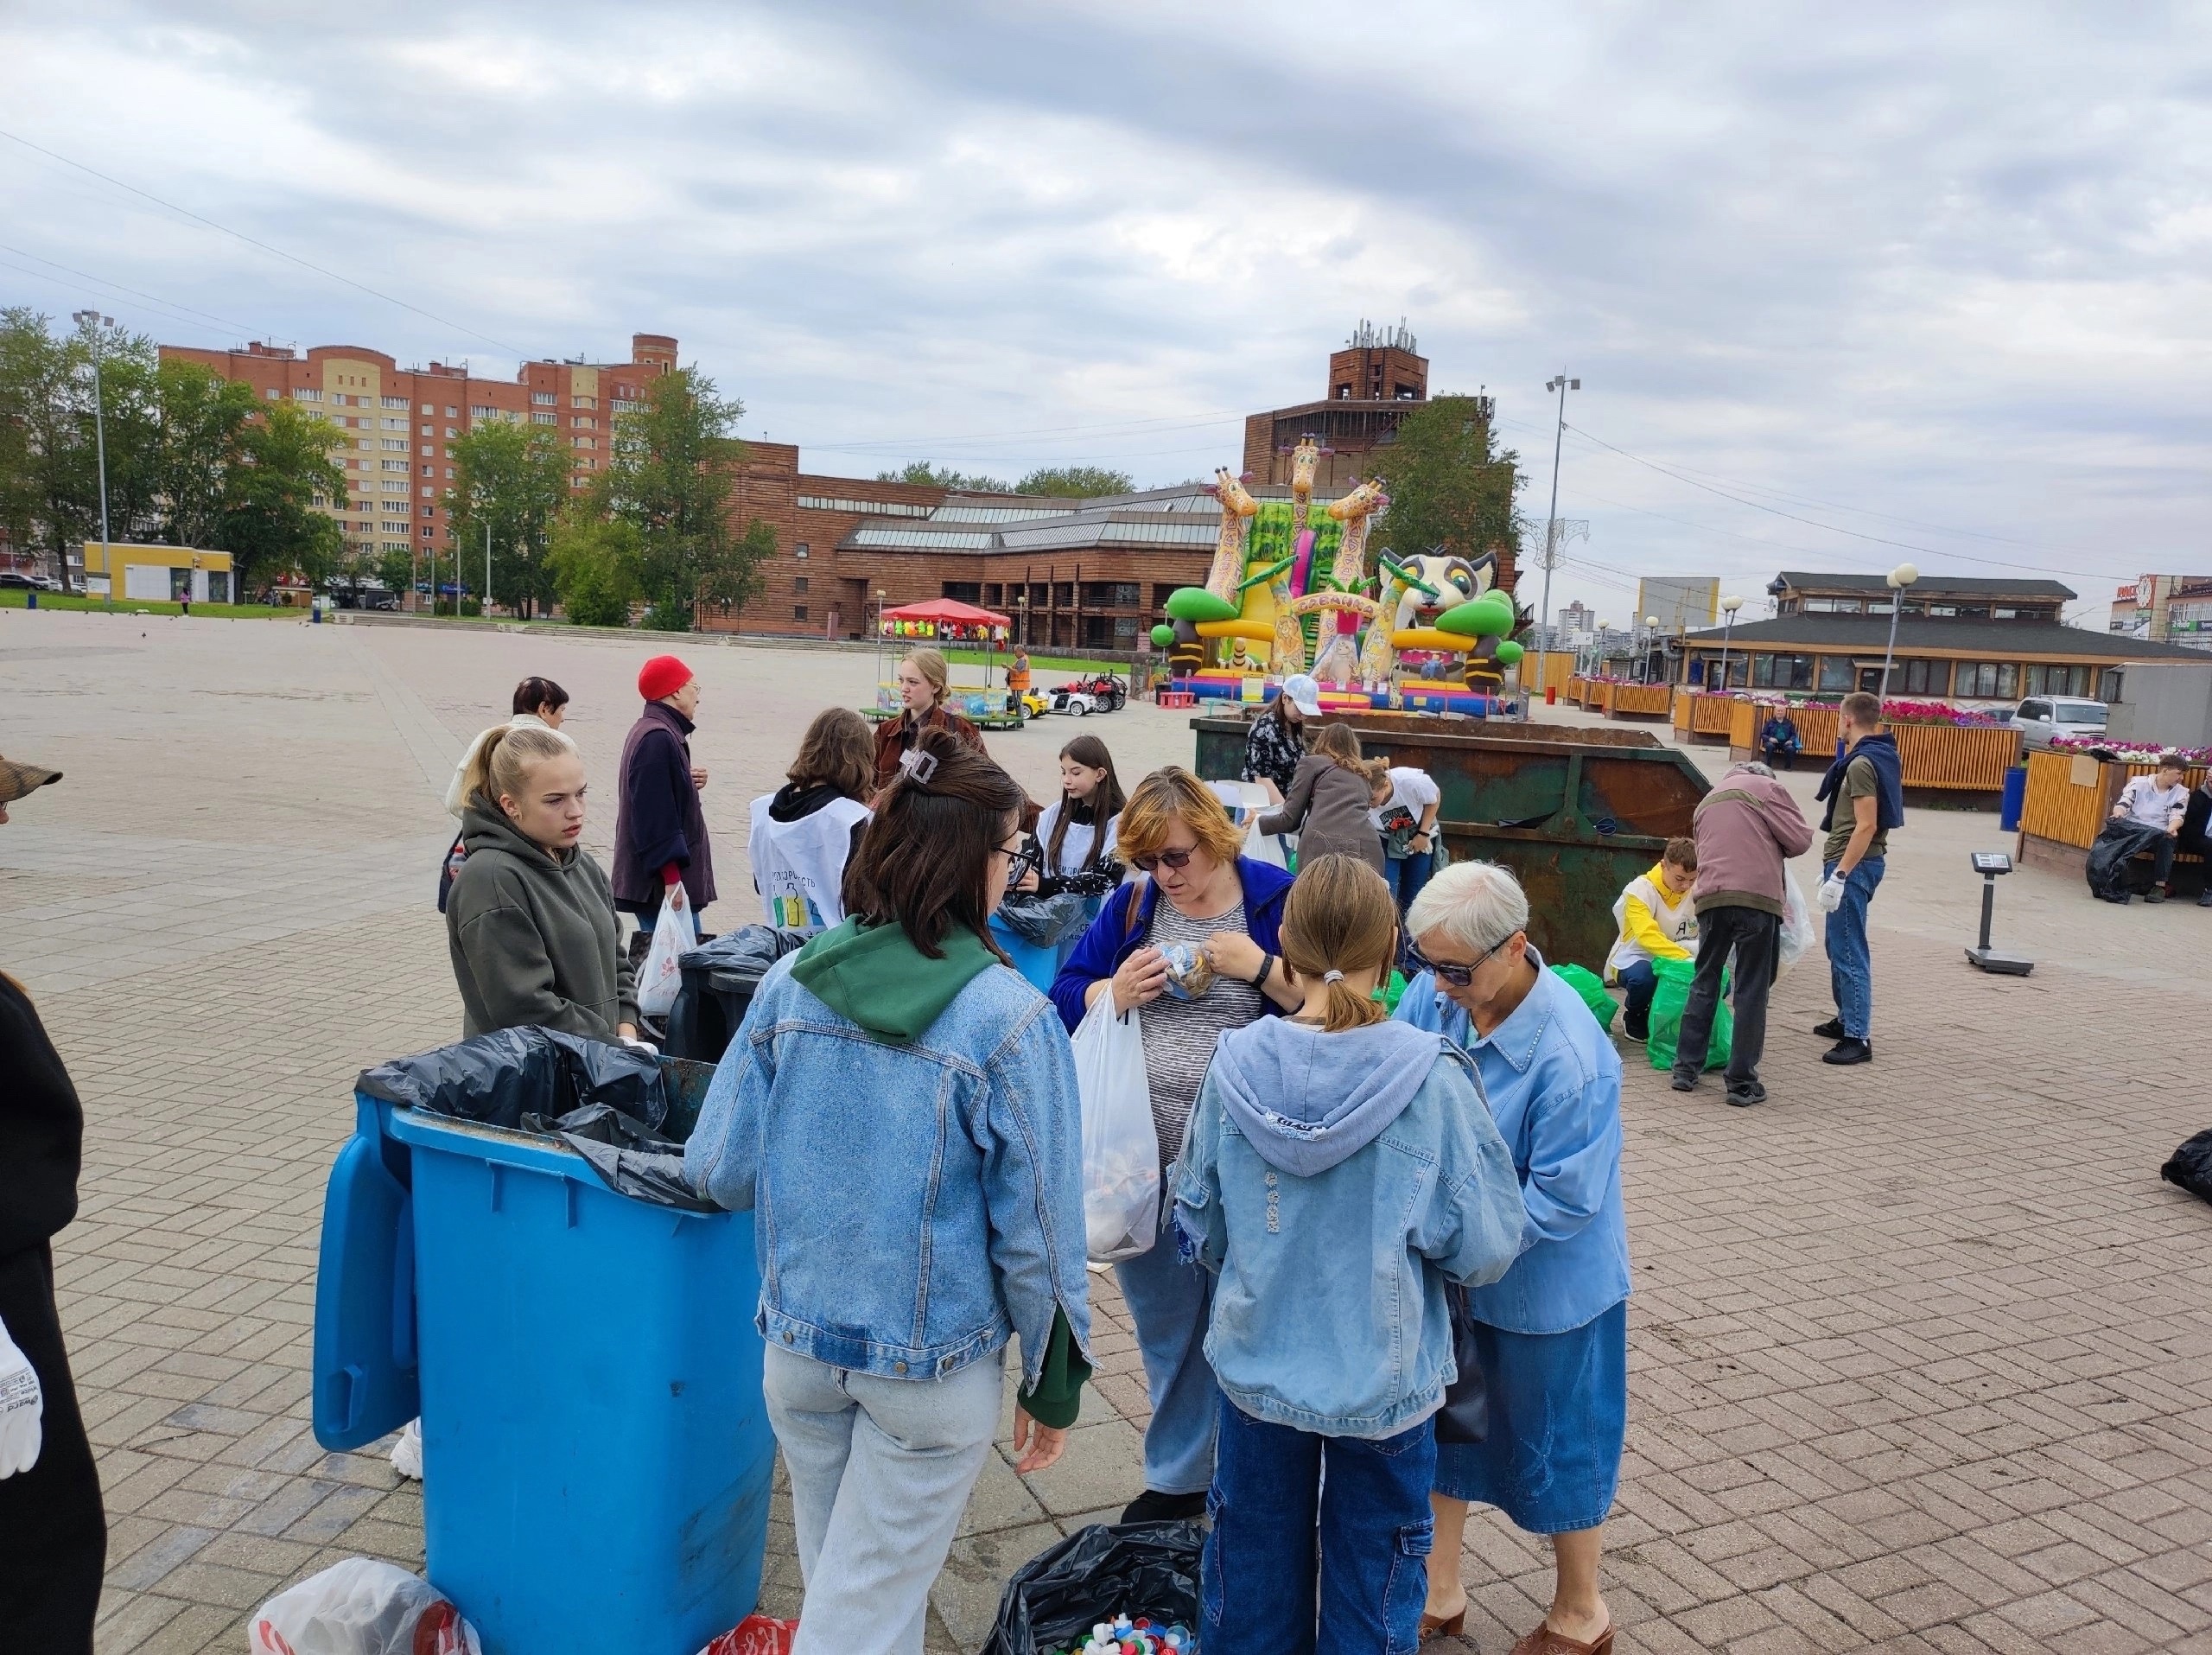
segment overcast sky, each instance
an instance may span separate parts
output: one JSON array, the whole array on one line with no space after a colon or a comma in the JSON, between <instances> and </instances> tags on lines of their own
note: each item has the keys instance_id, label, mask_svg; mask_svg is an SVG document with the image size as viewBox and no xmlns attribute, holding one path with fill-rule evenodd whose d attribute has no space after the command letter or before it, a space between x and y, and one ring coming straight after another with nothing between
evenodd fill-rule
<instances>
[{"instance_id":1,"label":"overcast sky","mask_svg":"<svg viewBox=\"0 0 2212 1655\"><path fill-rule=\"evenodd\" d=\"M1440 391L1489 389L1526 471L1523 509L1541 518L1552 483L1551 373L1573 372L1559 512L1590 525L1554 590L1626 621L1637 575L1714 574L1752 600L1779 568L2057 575L2098 624L2113 583L2144 571L2206 571L2212 41L2202 11L2165 6L1662 4L810 4L779 7L147 4L1 5L0 299L64 314L87 301L166 342L349 342L506 373L524 355L620 360L632 331L663 332L747 407L743 432L802 444L809 469L861 474L918 457L1012 477L1039 463L1095 461L1166 484L1237 461L1243 413L1325 395L1325 359L1362 316L1411 326Z\"/></svg>"}]
</instances>

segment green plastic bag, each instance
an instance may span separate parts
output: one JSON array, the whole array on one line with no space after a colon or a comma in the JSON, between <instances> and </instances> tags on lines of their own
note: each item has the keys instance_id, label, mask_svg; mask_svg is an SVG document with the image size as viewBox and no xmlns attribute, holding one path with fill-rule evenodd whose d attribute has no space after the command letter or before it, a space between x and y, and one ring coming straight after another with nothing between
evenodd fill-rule
<instances>
[{"instance_id":1,"label":"green plastic bag","mask_svg":"<svg viewBox=\"0 0 2212 1655\"><path fill-rule=\"evenodd\" d=\"M1599 977L1586 969L1571 963L1551 965L1551 969L1574 990L1602 1028L1610 1030L1617 1009L1617 1004Z\"/></svg>"},{"instance_id":2,"label":"green plastic bag","mask_svg":"<svg viewBox=\"0 0 2212 1655\"><path fill-rule=\"evenodd\" d=\"M1657 981L1649 1011L1648 1051L1652 1068L1669 1072L1675 1066L1679 1031L1695 967L1694 960L1660 959L1652 962ZM1707 1071L1725 1068L1729 1058L1732 1035L1732 1015L1727 1000L1728 979L1724 971L1719 1000L1716 1005L1705 1066Z\"/></svg>"}]
</instances>

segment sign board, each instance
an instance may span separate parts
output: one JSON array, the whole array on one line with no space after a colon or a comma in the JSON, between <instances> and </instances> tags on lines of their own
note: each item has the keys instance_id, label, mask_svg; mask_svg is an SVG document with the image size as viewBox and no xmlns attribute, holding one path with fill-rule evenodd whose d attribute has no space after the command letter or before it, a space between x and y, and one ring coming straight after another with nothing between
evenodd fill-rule
<instances>
[{"instance_id":1,"label":"sign board","mask_svg":"<svg viewBox=\"0 0 2212 1655\"><path fill-rule=\"evenodd\" d=\"M2099 780L2100 765L2098 760L2086 754L2076 754L2070 760L2069 785L2079 786L2095 786Z\"/></svg>"}]
</instances>

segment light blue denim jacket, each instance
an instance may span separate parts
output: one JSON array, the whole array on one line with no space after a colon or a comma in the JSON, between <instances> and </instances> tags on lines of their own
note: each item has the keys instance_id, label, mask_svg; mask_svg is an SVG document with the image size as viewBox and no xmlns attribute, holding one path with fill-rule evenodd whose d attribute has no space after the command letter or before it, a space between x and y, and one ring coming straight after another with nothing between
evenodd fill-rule
<instances>
[{"instance_id":1,"label":"light blue denim jacket","mask_svg":"<svg viewBox=\"0 0 2212 1655\"><path fill-rule=\"evenodd\" d=\"M1376 1439L1402 1431L1434 1412L1455 1372L1444 1283L1495 1281L1517 1253L1522 1206L1508 1151L1483 1104L1472 1064L1439 1037L1388 1022L1336 1034L1272 1017L1221 1035L1175 1170L1176 1223L1185 1245L1219 1276L1204 1349L1224 1392L1249 1416L1320 1435Z\"/></svg>"},{"instance_id":2,"label":"light blue denim jacket","mask_svg":"<svg viewBox=\"0 0 2212 1655\"><path fill-rule=\"evenodd\" d=\"M1469 1014L1440 992L1430 972L1408 984L1395 1017L1419 1028L1440 1033L1474 1058L1493 1118L1511 1152L1525 1206L1520 1257L1500 1281L1470 1292L1470 1307L1476 1319L1491 1327L1526 1334L1555 1334L1581 1327L1630 1295L1630 1279L1621 1181L1621 1061L1609 1038L1573 990L1529 948L1539 981L1520 1006L1487 1038L1474 1041Z\"/></svg>"},{"instance_id":3,"label":"light blue denim jacket","mask_svg":"<svg viewBox=\"0 0 2212 1655\"><path fill-rule=\"evenodd\" d=\"M973 977L918 1038L902 1045L873 1037L791 978L792 955L766 974L714 1080L684 1156L689 1181L726 1209L753 1211L762 1280L757 1323L770 1342L831 1365L899 1379L942 1378L1020 1338L1028 1387L1036 1385L1058 1308L1087 1359L1090 1353L1079 1110L1071 1044L1050 1002L1012 970L994 967Z\"/></svg>"}]
</instances>

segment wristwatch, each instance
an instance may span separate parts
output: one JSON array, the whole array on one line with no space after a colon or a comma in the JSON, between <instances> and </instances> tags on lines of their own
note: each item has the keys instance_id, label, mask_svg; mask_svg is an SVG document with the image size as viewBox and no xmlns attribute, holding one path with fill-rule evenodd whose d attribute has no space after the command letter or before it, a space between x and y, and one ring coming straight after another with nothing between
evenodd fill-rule
<instances>
[{"instance_id":1,"label":"wristwatch","mask_svg":"<svg viewBox=\"0 0 2212 1655\"><path fill-rule=\"evenodd\" d=\"M1266 982L1278 958L1271 952L1263 952L1262 964L1255 976L1250 979L1250 984L1255 990L1264 993Z\"/></svg>"}]
</instances>

